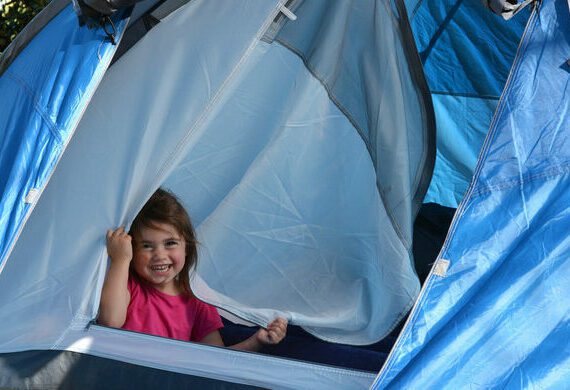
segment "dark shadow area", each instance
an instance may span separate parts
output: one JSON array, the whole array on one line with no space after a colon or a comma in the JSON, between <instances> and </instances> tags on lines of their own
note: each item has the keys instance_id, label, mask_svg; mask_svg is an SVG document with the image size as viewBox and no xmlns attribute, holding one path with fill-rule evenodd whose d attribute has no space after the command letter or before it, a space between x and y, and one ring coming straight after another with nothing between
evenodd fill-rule
<instances>
[{"instance_id":1,"label":"dark shadow area","mask_svg":"<svg viewBox=\"0 0 570 390\"><path fill-rule=\"evenodd\" d=\"M422 285L427 277L442 247L444 242L456 209L442 206L435 203L423 204L417 217L414 226L414 232L413 251L416 271Z\"/></svg>"},{"instance_id":2,"label":"dark shadow area","mask_svg":"<svg viewBox=\"0 0 570 390\"><path fill-rule=\"evenodd\" d=\"M368 346L356 346L326 342L315 337L297 326L288 326L287 336L280 344L273 346L267 346L260 352L269 355L334 366L373 372L378 372L386 359L391 348L395 342L401 329L401 323L391 334L379 342ZM234 324L224 319L224 327L220 332L226 345L234 344L254 334L257 328Z\"/></svg>"}]
</instances>

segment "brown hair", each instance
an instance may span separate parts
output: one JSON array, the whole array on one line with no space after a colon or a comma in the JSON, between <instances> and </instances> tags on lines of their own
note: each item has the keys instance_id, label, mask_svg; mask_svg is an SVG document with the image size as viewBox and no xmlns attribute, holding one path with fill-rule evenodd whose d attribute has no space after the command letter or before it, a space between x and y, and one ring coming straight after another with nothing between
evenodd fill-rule
<instances>
[{"instance_id":1,"label":"brown hair","mask_svg":"<svg viewBox=\"0 0 570 390\"><path fill-rule=\"evenodd\" d=\"M142 227L152 228L156 227L156 223L164 223L173 226L182 236L186 243L186 252L185 263L178 277L178 283L185 293L191 294L189 282L189 273L197 265L197 242L195 237L195 233L188 214L176 196L170 192L163 189L159 188L150 198L135 218L131 226L129 234L133 237L133 233L135 234L141 231Z\"/></svg>"}]
</instances>

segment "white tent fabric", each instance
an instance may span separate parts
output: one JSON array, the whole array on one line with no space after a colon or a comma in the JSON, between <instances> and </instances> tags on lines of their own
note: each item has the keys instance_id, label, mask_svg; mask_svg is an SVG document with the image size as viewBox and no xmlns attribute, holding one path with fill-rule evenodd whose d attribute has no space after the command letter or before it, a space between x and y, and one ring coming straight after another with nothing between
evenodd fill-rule
<instances>
[{"instance_id":1,"label":"white tent fabric","mask_svg":"<svg viewBox=\"0 0 570 390\"><path fill-rule=\"evenodd\" d=\"M56 348L60 339L68 328L85 326L97 316L99 296L107 263L104 235L106 229L128 223L163 179L166 171L175 163L187 133L216 100L213 95L233 74L243 57L249 54L248 48L256 43L279 11L275 3L260 1L253 7L227 7L221 9L208 1L195 2L171 15L170 23L162 23L123 59L131 58L121 71L121 61L108 71L65 153L21 235L0 277L0 302L3 330L0 335L0 349L9 351L13 349ZM189 75L191 69L197 73L208 68L210 77L171 78L173 74ZM223 52L217 50L218 56L207 56L212 52L205 49L221 41L228 43ZM146 81L125 86L125 73ZM199 29L204 33L190 45L185 38ZM169 108L175 103L184 109L175 116ZM176 38L185 44L173 51L165 43L176 46ZM198 13L191 24L178 24ZM218 27L222 25L229 27L224 34ZM195 91L206 91L210 86L212 95ZM210 14L210 18L201 18L200 13ZM208 54L201 56L194 55L201 50ZM36 323L44 324L39 332ZM111 97L103 93L109 89Z\"/></svg>"},{"instance_id":2,"label":"white tent fabric","mask_svg":"<svg viewBox=\"0 0 570 390\"><path fill-rule=\"evenodd\" d=\"M82 329L70 332L61 341L61 346L67 350L98 356L173 372L186 374L274 389L316 390L339 389L367 389L373 382L375 375L372 373L274 357L265 355L209 346L196 343L185 343L170 339L93 325L87 330ZM218 388L225 388L221 384Z\"/></svg>"},{"instance_id":3,"label":"white tent fabric","mask_svg":"<svg viewBox=\"0 0 570 390\"><path fill-rule=\"evenodd\" d=\"M184 199L196 225L200 247L198 274L210 287L206 294L203 284L193 283L194 291L204 299L253 322L262 323L280 312L315 335L329 340L362 344L382 338L395 324L402 310L417 293L410 262L401 262L409 256L404 245L385 245L399 242L376 189L376 175L364 143L347 119L330 100L322 85L307 71L299 58L283 46L260 43L256 49L245 79L220 113L200 133L192 138L188 157L163 184ZM280 74L279 81L274 81L277 69Z\"/></svg>"},{"instance_id":4,"label":"white tent fabric","mask_svg":"<svg viewBox=\"0 0 570 390\"><path fill-rule=\"evenodd\" d=\"M88 108L74 137L22 234L0 279L3 332L0 336L0 351L63 347L62 340L95 319L107 262L103 233L109 228L130 223L151 193L161 184L174 190L183 200L196 224L200 241L200 263L193 287L198 296L249 321L262 325L279 313L322 339L355 344L368 344L383 338L399 321L418 295L419 283L413 269L409 248L396 231L377 188L377 172L383 149L374 150L378 160L373 162L363 138L331 98L330 91L305 67L302 60L275 40L271 43L261 40L279 12L280 2L257 1L227 2L223 8L211 1L193 1L168 16L110 68ZM402 93L402 85L411 86L410 75L401 71L405 58L394 32L376 46L386 50L382 77L391 81L382 94L378 115L369 121L377 128L407 128L392 137L384 154L397 153L420 161L419 152L413 146L413 128L423 121L417 93ZM388 5L374 14L380 24L394 19ZM414 180L403 180L403 204L413 195ZM418 177L413 168L405 167L392 175ZM406 223L411 226L410 206L402 206L409 219ZM409 113L402 109L402 100L410 109Z\"/></svg>"}]
</instances>

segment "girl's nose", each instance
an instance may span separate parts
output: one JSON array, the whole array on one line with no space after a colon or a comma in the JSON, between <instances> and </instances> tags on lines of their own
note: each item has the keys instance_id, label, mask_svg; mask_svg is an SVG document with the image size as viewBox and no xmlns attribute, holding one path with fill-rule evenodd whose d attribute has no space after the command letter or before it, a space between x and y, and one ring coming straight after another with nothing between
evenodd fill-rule
<instances>
[{"instance_id":1,"label":"girl's nose","mask_svg":"<svg viewBox=\"0 0 570 390\"><path fill-rule=\"evenodd\" d=\"M166 249L161 245L159 245L155 247L154 252L154 256L157 257L161 258L165 256L166 253Z\"/></svg>"}]
</instances>

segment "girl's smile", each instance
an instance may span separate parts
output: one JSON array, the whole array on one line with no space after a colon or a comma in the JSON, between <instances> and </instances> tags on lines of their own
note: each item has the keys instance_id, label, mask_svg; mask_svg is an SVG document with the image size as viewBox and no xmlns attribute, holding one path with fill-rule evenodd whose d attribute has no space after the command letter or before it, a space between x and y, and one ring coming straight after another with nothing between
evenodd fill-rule
<instances>
[{"instance_id":1,"label":"girl's smile","mask_svg":"<svg viewBox=\"0 0 570 390\"><path fill-rule=\"evenodd\" d=\"M133 267L137 274L144 280L157 289L167 294L176 295L181 292L179 287L176 282L176 278L184 266L186 254L186 244L184 239L172 225L164 223L154 223L152 227L142 227L138 233L134 236L133 253Z\"/></svg>"}]
</instances>

